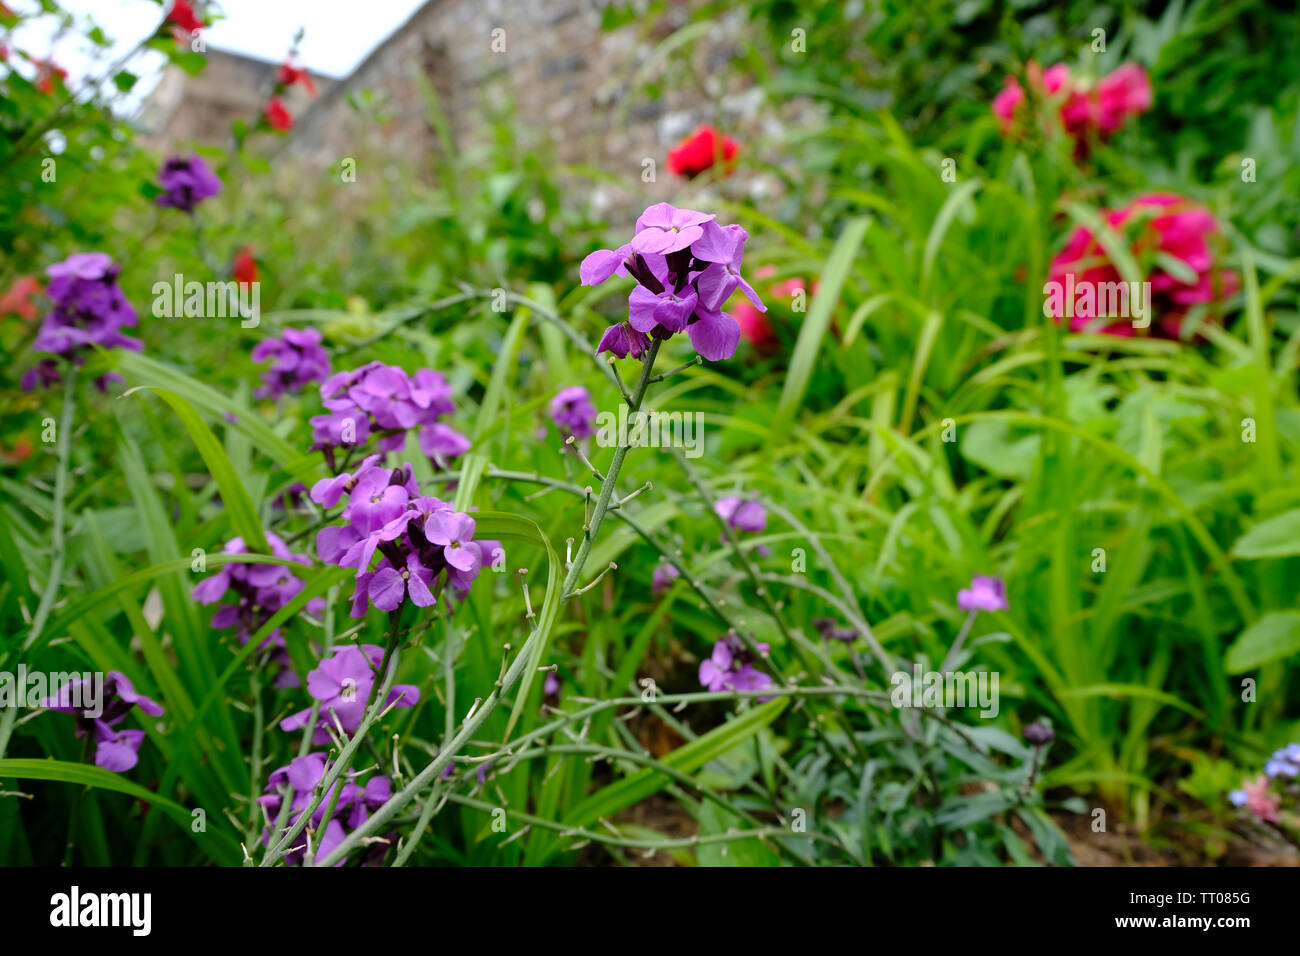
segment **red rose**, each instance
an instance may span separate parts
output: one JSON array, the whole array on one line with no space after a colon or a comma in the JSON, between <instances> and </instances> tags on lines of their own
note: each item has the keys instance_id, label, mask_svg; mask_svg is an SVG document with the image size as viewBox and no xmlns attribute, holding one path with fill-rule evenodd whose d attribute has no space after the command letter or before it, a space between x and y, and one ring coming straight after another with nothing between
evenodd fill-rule
<instances>
[{"instance_id":1,"label":"red rose","mask_svg":"<svg viewBox=\"0 0 1300 956\"><path fill-rule=\"evenodd\" d=\"M678 144L667 156L668 167L671 172L688 178L692 178L711 168L720 154L726 168L727 176L731 171L731 162L739 151L738 145L730 136L723 136L719 146L719 135L712 126L704 125Z\"/></svg>"},{"instance_id":2,"label":"red rose","mask_svg":"<svg viewBox=\"0 0 1300 956\"><path fill-rule=\"evenodd\" d=\"M278 97L273 97L268 100L265 109L265 117L270 126L281 131L287 131L293 127L293 118Z\"/></svg>"},{"instance_id":3,"label":"red rose","mask_svg":"<svg viewBox=\"0 0 1300 956\"><path fill-rule=\"evenodd\" d=\"M280 65L276 74L275 81L279 86L290 87L296 84L301 84L312 96L316 96L316 89L313 81L308 71L286 62Z\"/></svg>"},{"instance_id":4,"label":"red rose","mask_svg":"<svg viewBox=\"0 0 1300 956\"><path fill-rule=\"evenodd\" d=\"M256 262L251 253L251 247L246 245L237 254L234 259L232 269L233 278L242 286L246 286L258 280L258 271Z\"/></svg>"},{"instance_id":5,"label":"red rose","mask_svg":"<svg viewBox=\"0 0 1300 956\"><path fill-rule=\"evenodd\" d=\"M167 20L186 33L192 34L196 31L203 29L207 25L201 18L197 16L191 4L185 0L174 0L173 6L168 14Z\"/></svg>"}]
</instances>

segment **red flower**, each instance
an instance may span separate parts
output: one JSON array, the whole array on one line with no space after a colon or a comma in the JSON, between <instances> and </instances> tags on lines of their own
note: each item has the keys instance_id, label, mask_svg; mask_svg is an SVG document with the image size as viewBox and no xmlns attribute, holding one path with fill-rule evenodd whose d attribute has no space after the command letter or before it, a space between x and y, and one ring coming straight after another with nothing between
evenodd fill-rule
<instances>
[{"instance_id":1,"label":"red flower","mask_svg":"<svg viewBox=\"0 0 1300 956\"><path fill-rule=\"evenodd\" d=\"M670 171L687 178L692 178L712 167L720 155L728 176L731 171L731 162L739 152L739 145L730 136L722 136L720 143L718 132L711 126L705 125L700 127L668 153L667 164Z\"/></svg>"},{"instance_id":2,"label":"red flower","mask_svg":"<svg viewBox=\"0 0 1300 956\"><path fill-rule=\"evenodd\" d=\"M196 31L204 29L207 25L195 12L189 0L175 0L169 13L167 19L181 31L191 35Z\"/></svg>"},{"instance_id":3,"label":"red flower","mask_svg":"<svg viewBox=\"0 0 1300 956\"><path fill-rule=\"evenodd\" d=\"M256 262L251 253L251 247L246 245L235 256L232 268L232 276L242 286L246 286L258 280L258 271Z\"/></svg>"},{"instance_id":4,"label":"red flower","mask_svg":"<svg viewBox=\"0 0 1300 956\"><path fill-rule=\"evenodd\" d=\"M283 104L279 97L273 97L268 100L265 109L265 119L272 128L282 131L289 131L293 125L293 118Z\"/></svg>"},{"instance_id":5,"label":"red flower","mask_svg":"<svg viewBox=\"0 0 1300 956\"><path fill-rule=\"evenodd\" d=\"M37 66L37 74L34 81L35 87L41 92L48 95L53 92L56 78L61 86L68 76L66 70L49 60L32 59L32 63Z\"/></svg>"},{"instance_id":6,"label":"red flower","mask_svg":"<svg viewBox=\"0 0 1300 956\"><path fill-rule=\"evenodd\" d=\"M18 277L10 288L0 298L0 315L16 315L25 320L31 321L36 318L38 309L31 298L42 293L43 288L40 282L32 276L25 275Z\"/></svg>"},{"instance_id":7,"label":"red flower","mask_svg":"<svg viewBox=\"0 0 1300 956\"><path fill-rule=\"evenodd\" d=\"M285 87L291 87L296 84L301 84L311 96L316 96L316 89L310 73L305 69L295 66L287 62L280 65L275 77L276 84Z\"/></svg>"}]
</instances>

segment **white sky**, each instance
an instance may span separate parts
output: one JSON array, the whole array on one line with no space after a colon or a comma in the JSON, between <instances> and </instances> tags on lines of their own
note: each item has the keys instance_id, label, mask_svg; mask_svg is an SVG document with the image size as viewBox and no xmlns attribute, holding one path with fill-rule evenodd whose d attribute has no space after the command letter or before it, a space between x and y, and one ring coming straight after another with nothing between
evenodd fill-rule
<instances>
[{"instance_id":1,"label":"white sky","mask_svg":"<svg viewBox=\"0 0 1300 956\"><path fill-rule=\"evenodd\" d=\"M424 0L281 0L218 0L226 18L203 32L209 46L277 62L284 57L298 28L306 28L298 62L315 71L334 76L346 75L373 49L408 18ZM80 21L93 20L115 44L102 54L70 34L58 38L54 19L45 16L25 23L16 33L13 45L37 57L50 56L69 73L72 88L84 77L102 72L153 30L166 8L150 0L58 0L59 4ZM155 55L135 61L129 69L141 76L141 89L151 87L161 59ZM36 0L5 0L17 14L30 14L40 9Z\"/></svg>"}]
</instances>

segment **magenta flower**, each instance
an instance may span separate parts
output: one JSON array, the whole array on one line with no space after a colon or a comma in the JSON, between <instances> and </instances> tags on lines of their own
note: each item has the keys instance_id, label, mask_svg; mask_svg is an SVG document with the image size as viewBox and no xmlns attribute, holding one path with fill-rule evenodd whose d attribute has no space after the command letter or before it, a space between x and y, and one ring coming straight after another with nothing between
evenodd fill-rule
<instances>
[{"instance_id":1,"label":"magenta flower","mask_svg":"<svg viewBox=\"0 0 1300 956\"><path fill-rule=\"evenodd\" d=\"M57 695L42 702L45 708L77 717L75 734L78 738L91 737L96 745L94 761L97 766L115 772L124 772L133 768L138 761L138 753L145 736L144 730L125 730L117 727L134 706L151 716L160 716L165 709L152 699L137 692L128 678L119 671L110 671L105 675L98 704L92 711L73 705L74 699L88 704L93 687L85 680L72 681L61 686Z\"/></svg>"},{"instance_id":2,"label":"magenta flower","mask_svg":"<svg viewBox=\"0 0 1300 956\"><path fill-rule=\"evenodd\" d=\"M424 535L431 544L442 546L445 560L448 565L462 572L467 572L475 566L478 560L478 553L466 546L472 539L476 524L468 515L451 511L443 511L434 514L424 521Z\"/></svg>"},{"instance_id":3,"label":"magenta flower","mask_svg":"<svg viewBox=\"0 0 1300 956\"><path fill-rule=\"evenodd\" d=\"M581 386L571 386L560 391L550 402L549 412L558 430L565 435L571 435L577 439L586 439L595 433L594 424L597 417L597 411L587 390Z\"/></svg>"},{"instance_id":4,"label":"magenta flower","mask_svg":"<svg viewBox=\"0 0 1300 956\"><path fill-rule=\"evenodd\" d=\"M137 315L117 284L120 269L106 253L78 253L48 267L49 283L46 291L54 307L44 318L32 345L33 351L60 357L80 366L94 348L123 348L134 351L141 351L142 343L123 334L121 328L137 325ZM43 359L23 376L21 386L28 392L38 384L47 387L60 381L58 365L54 359ZM102 389L110 376L103 376L95 383Z\"/></svg>"},{"instance_id":5,"label":"magenta flower","mask_svg":"<svg viewBox=\"0 0 1300 956\"><path fill-rule=\"evenodd\" d=\"M342 445L364 443L375 432L381 433L375 447L380 452L395 451L404 447L408 430L421 429L417 436L423 451L438 464L464 453L471 446L468 440L437 419L455 411L450 387L439 373L423 368L410 377L401 367L372 362L357 369L332 375L321 386L321 399L328 413L311 419L315 450L324 450L332 466L332 450ZM346 436L349 430L354 434L350 442Z\"/></svg>"},{"instance_id":6,"label":"magenta flower","mask_svg":"<svg viewBox=\"0 0 1300 956\"><path fill-rule=\"evenodd\" d=\"M199 203L219 193L222 186L221 181L198 155L188 157L172 156L166 160L159 173L159 182L163 190L156 198L156 205L174 208L191 214Z\"/></svg>"},{"instance_id":7,"label":"magenta flower","mask_svg":"<svg viewBox=\"0 0 1300 956\"><path fill-rule=\"evenodd\" d=\"M225 565L195 586L191 595L200 604L214 604L230 593L235 602L222 604L211 619L210 626L215 629L235 628L239 644L246 644L274 613L284 607L304 586L303 582L285 565L233 562ZM281 630L277 628L270 632L261 644L260 649L268 652L267 660L280 666L275 682L276 687L298 687L298 677L292 666ZM293 554L282 540L272 532L266 532L266 538L275 556L291 560L297 564L307 566L311 563L306 556ZM225 544L221 553L244 554L249 552L241 538L233 538ZM325 599L315 597L303 607L308 613L319 615L325 611Z\"/></svg>"},{"instance_id":8,"label":"magenta flower","mask_svg":"<svg viewBox=\"0 0 1300 956\"><path fill-rule=\"evenodd\" d=\"M255 397L276 399L286 392L296 392L311 382L324 380L329 374L329 356L323 346L320 332L315 329L289 329L279 338L267 338L254 347L251 357L254 362L271 361L271 367L262 373L263 385L254 392Z\"/></svg>"},{"instance_id":9,"label":"magenta flower","mask_svg":"<svg viewBox=\"0 0 1300 956\"><path fill-rule=\"evenodd\" d=\"M327 745L331 740L329 729L349 734L356 731L364 715L366 703L379 676L376 672L383 659L383 648L373 645L349 646L338 649L308 674L308 693L321 703L319 720L313 735L313 742ZM393 685L384 706L412 707L419 701L419 690L412 685ZM310 712L309 708L281 720L281 729L290 732L306 727Z\"/></svg>"},{"instance_id":10,"label":"magenta flower","mask_svg":"<svg viewBox=\"0 0 1300 956\"><path fill-rule=\"evenodd\" d=\"M967 611L1008 611L1005 582L1001 578L993 576L974 575L969 589L963 589L958 592L957 602L959 609Z\"/></svg>"},{"instance_id":11,"label":"magenta flower","mask_svg":"<svg viewBox=\"0 0 1300 956\"><path fill-rule=\"evenodd\" d=\"M702 223L715 219L715 215L700 213L692 210L678 209L665 201L648 207L636 221L636 234L630 244L632 251L644 255L650 254L663 255L688 248L703 235Z\"/></svg>"},{"instance_id":12,"label":"magenta flower","mask_svg":"<svg viewBox=\"0 0 1300 956\"><path fill-rule=\"evenodd\" d=\"M675 565L668 563L661 563L656 566L652 574L651 595L659 595L670 587L673 581L680 576L680 572Z\"/></svg>"},{"instance_id":13,"label":"magenta flower","mask_svg":"<svg viewBox=\"0 0 1300 956\"><path fill-rule=\"evenodd\" d=\"M750 691L763 689L774 685L771 677L753 667L753 655L737 635L729 633L715 643L711 656L699 665L699 680L708 690L716 692L726 690ZM761 653L766 654L769 646L760 642L757 646Z\"/></svg>"},{"instance_id":14,"label":"magenta flower","mask_svg":"<svg viewBox=\"0 0 1300 956\"><path fill-rule=\"evenodd\" d=\"M421 495L409 464L392 470L376 466L374 459L368 459L357 473L320 481L312 490L313 499L329 506L348 496L341 515L346 524L325 527L317 535L317 552L323 562L357 570L351 614L361 618L370 604L384 611L396 611L407 600L417 607L434 606L443 583L462 594L478 574L486 545L499 546L497 542L474 542L475 521L434 497ZM377 552L382 559L372 571L370 565Z\"/></svg>"},{"instance_id":15,"label":"magenta flower","mask_svg":"<svg viewBox=\"0 0 1300 956\"><path fill-rule=\"evenodd\" d=\"M608 328L600 340L596 353L607 351L618 357L639 356L647 349L649 338L664 340L684 330L698 353L712 362L732 357L740 338L740 327L732 317L721 310L729 295L738 287L760 309L764 308L754 289L739 275L747 233L739 226L717 226L713 216L660 203L649 207L637 221L636 234L630 243L616 250L600 250L586 257L579 270L583 285L599 285L614 275L629 275L638 283L629 296L629 318Z\"/></svg>"}]
</instances>

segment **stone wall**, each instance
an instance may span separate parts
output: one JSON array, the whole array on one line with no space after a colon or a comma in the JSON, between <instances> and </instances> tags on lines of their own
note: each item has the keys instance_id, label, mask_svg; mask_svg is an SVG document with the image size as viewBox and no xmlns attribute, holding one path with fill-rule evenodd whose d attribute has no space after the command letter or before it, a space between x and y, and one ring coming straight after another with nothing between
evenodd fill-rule
<instances>
[{"instance_id":1,"label":"stone wall","mask_svg":"<svg viewBox=\"0 0 1300 956\"><path fill-rule=\"evenodd\" d=\"M229 145L234 120L243 120L251 126L265 107L278 64L217 49L208 49L204 70L195 78L174 65L166 67L158 84L143 103L137 121L142 130L141 142L148 148L164 151L186 147L193 143ZM294 115L307 110L311 101L301 88L295 87L286 98L286 105ZM312 74L320 95L328 95L335 84L334 79Z\"/></svg>"},{"instance_id":2,"label":"stone wall","mask_svg":"<svg viewBox=\"0 0 1300 956\"><path fill-rule=\"evenodd\" d=\"M740 140L743 149L761 141L764 128L778 121L765 112L761 91L729 65L743 52L745 22L741 16L725 16L666 55L660 43L688 22L684 4L606 32L600 24L608 0L429 0L347 76L299 111L293 134L276 148L309 165L337 168L344 157L388 160L389 169L434 177L440 142L430 122L426 87L432 88L450 127L453 149L462 154L487 140L494 120L507 114L522 145L551 148L557 163L591 166L608 174L608 182L586 180L595 212L667 199L682 185L664 166L668 149L702 123L709 122ZM765 188L762 176L738 175L729 188ZM647 182L643 173L652 160L655 180ZM225 66L215 83L226 85Z\"/></svg>"}]
</instances>

